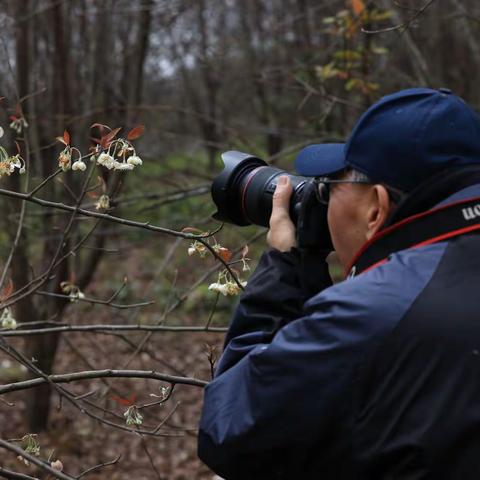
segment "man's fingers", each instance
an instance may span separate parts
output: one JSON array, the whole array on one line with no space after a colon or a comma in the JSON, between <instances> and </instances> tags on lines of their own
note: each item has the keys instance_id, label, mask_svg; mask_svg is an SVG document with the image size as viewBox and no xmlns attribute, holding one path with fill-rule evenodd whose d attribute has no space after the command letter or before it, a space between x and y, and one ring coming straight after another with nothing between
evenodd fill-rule
<instances>
[{"instance_id":1,"label":"man's fingers","mask_svg":"<svg viewBox=\"0 0 480 480\"><path fill-rule=\"evenodd\" d=\"M272 201L272 217L274 217L274 220L278 220L283 217L289 217L289 213L290 199L292 192L292 186L288 177L286 176L281 176L278 180L275 192L274 193Z\"/></svg>"},{"instance_id":2,"label":"man's fingers","mask_svg":"<svg viewBox=\"0 0 480 480\"><path fill-rule=\"evenodd\" d=\"M295 227L290 217L289 213L290 201L293 190L290 180L287 176L281 176L278 181L272 200L272 213L270 219L270 229L267 236L268 244L272 247L283 252L289 251L292 247L296 245L296 238Z\"/></svg>"}]
</instances>

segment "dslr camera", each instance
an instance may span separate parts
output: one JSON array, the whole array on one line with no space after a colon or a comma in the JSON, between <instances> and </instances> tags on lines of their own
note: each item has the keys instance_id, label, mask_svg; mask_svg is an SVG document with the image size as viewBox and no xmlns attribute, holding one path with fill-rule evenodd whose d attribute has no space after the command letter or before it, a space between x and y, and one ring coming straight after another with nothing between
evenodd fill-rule
<instances>
[{"instance_id":1,"label":"dslr camera","mask_svg":"<svg viewBox=\"0 0 480 480\"><path fill-rule=\"evenodd\" d=\"M288 176L293 187L290 205L290 217L296 228L298 249L305 251L329 252L333 249L327 222L327 206L318 202L315 190L317 186L311 178L291 174L281 169L269 166L266 162L255 156L237 151L226 151L221 157L224 164L224 169L213 181L211 189L212 197L218 211L212 216L217 220L240 226L253 224L268 227L272 209L272 198L279 177L284 175Z\"/></svg>"}]
</instances>

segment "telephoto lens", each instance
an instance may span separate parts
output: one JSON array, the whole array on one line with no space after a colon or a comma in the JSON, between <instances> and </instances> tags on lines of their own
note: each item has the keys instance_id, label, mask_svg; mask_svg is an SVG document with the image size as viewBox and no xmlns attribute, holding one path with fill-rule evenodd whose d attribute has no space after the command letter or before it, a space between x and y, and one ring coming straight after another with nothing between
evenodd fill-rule
<instances>
[{"instance_id":1,"label":"telephoto lens","mask_svg":"<svg viewBox=\"0 0 480 480\"><path fill-rule=\"evenodd\" d=\"M266 162L252 155L236 151L229 151L222 154L222 159L225 166L223 171L215 179L212 185L212 197L218 210L212 217L218 220L243 226L253 224L268 227L272 208L272 198L279 177L283 175L289 176L293 187L293 192L291 200L290 215L295 224L297 219L296 205L301 202L301 194L307 178L288 174L287 172L278 168L268 166Z\"/></svg>"},{"instance_id":2,"label":"telephoto lens","mask_svg":"<svg viewBox=\"0 0 480 480\"><path fill-rule=\"evenodd\" d=\"M272 199L279 176L288 175L293 188L290 204L290 217L297 228L297 236L300 247L328 250L332 248L327 222L327 207L316 201L315 186L310 178L290 174L284 170L270 166L264 161L259 158L249 154L237 151L224 152L221 157L225 165L223 170L213 181L211 191L213 200L217 207L217 211L212 217L217 220L241 226L253 224L268 227L272 209Z\"/></svg>"}]
</instances>

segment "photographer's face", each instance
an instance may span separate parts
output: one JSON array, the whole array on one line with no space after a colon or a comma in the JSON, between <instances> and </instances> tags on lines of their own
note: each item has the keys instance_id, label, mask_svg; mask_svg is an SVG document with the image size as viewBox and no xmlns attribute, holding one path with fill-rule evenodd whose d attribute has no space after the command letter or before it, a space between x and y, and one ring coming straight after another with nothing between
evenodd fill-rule
<instances>
[{"instance_id":1,"label":"photographer's face","mask_svg":"<svg viewBox=\"0 0 480 480\"><path fill-rule=\"evenodd\" d=\"M334 248L342 265L347 268L362 245L371 238L379 231L387 219L390 209L389 197L386 188L379 184L368 185L349 183L331 184L330 191L330 198L328 210L328 222ZM338 179L349 180L349 172L339 175Z\"/></svg>"}]
</instances>

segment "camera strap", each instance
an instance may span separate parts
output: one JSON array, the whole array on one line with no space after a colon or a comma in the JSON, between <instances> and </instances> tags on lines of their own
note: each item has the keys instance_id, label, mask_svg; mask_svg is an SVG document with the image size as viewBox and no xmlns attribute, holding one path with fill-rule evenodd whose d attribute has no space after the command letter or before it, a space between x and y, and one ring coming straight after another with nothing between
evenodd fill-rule
<instances>
[{"instance_id":1,"label":"camera strap","mask_svg":"<svg viewBox=\"0 0 480 480\"><path fill-rule=\"evenodd\" d=\"M480 230L480 196L469 199L451 203L408 217L378 232L371 240L364 244L353 260L349 270L348 278L355 276L388 261L390 255L401 250L417 248L435 243Z\"/></svg>"}]
</instances>

